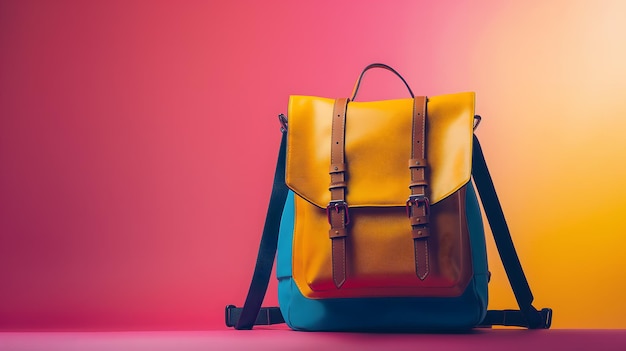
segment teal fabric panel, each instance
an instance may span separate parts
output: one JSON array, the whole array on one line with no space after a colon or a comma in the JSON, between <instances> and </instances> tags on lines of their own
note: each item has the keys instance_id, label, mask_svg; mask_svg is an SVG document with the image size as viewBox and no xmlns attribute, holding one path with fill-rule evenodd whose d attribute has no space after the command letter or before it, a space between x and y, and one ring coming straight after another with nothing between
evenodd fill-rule
<instances>
[{"instance_id":1,"label":"teal fabric panel","mask_svg":"<svg viewBox=\"0 0 626 351\"><path fill-rule=\"evenodd\" d=\"M472 254L472 260L474 275L476 282L476 290L477 296L483 306L483 312L479 324L483 320L487 312L488 298L488 287L489 275L485 235L480 207L473 184L470 182L466 187L466 214L470 235L470 243Z\"/></svg>"},{"instance_id":2,"label":"teal fabric panel","mask_svg":"<svg viewBox=\"0 0 626 351\"><path fill-rule=\"evenodd\" d=\"M295 214L295 201L293 192L289 191L283 211L280 224L278 245L277 248L277 254L276 263L277 261L276 274L278 279L287 278L291 278L292 274L292 247L294 226Z\"/></svg>"},{"instance_id":3,"label":"teal fabric panel","mask_svg":"<svg viewBox=\"0 0 626 351\"><path fill-rule=\"evenodd\" d=\"M476 291L476 286L482 284L478 280L486 281L486 275L479 279L474 278L462 296L454 298L373 298L351 299L331 299L317 300L305 298L299 291L292 279L283 279L279 281L279 298L281 311L286 322L293 330L312 331L383 331L446 330L463 330L472 328L481 321L484 316L484 310Z\"/></svg>"}]
</instances>

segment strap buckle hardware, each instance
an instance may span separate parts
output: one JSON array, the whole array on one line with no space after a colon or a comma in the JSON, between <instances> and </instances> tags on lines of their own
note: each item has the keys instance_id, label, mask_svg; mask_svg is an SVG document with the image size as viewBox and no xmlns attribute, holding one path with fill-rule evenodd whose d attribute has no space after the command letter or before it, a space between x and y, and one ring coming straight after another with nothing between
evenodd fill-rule
<instances>
[{"instance_id":1,"label":"strap buckle hardware","mask_svg":"<svg viewBox=\"0 0 626 351\"><path fill-rule=\"evenodd\" d=\"M225 309L225 322L227 327L233 327L236 325L236 321L234 320L233 315L234 309L236 309L236 306L234 305L227 305Z\"/></svg>"},{"instance_id":2,"label":"strap buckle hardware","mask_svg":"<svg viewBox=\"0 0 626 351\"><path fill-rule=\"evenodd\" d=\"M406 207L407 217L411 217L411 206L415 206L419 207L422 203L425 207L425 213L427 216L430 210L430 205L429 198L424 195L410 195L406 203Z\"/></svg>"},{"instance_id":3,"label":"strap buckle hardware","mask_svg":"<svg viewBox=\"0 0 626 351\"><path fill-rule=\"evenodd\" d=\"M542 323L543 324L539 326L544 329L549 329L551 325L552 321L552 309L548 308L543 308L540 312L541 315L543 319Z\"/></svg>"},{"instance_id":4,"label":"strap buckle hardware","mask_svg":"<svg viewBox=\"0 0 626 351\"><path fill-rule=\"evenodd\" d=\"M350 222L350 218L349 214L348 205L344 200L331 200L326 209L328 221L332 226L331 219L331 210L335 210L338 214L343 208L344 212L344 217L345 225L348 225Z\"/></svg>"},{"instance_id":5,"label":"strap buckle hardware","mask_svg":"<svg viewBox=\"0 0 626 351\"><path fill-rule=\"evenodd\" d=\"M284 133L287 131L288 121L287 117L283 114L282 113L278 115L278 118L281 126L280 130L283 134Z\"/></svg>"}]
</instances>

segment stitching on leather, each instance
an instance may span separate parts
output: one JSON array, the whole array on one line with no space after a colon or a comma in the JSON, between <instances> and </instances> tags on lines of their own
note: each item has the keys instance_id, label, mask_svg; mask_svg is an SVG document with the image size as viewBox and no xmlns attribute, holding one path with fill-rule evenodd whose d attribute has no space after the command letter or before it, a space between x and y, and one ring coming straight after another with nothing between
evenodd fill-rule
<instances>
[{"instance_id":1,"label":"stitching on leather","mask_svg":"<svg viewBox=\"0 0 626 351\"><path fill-rule=\"evenodd\" d=\"M335 285L336 283L336 261L334 255L335 257L335 241L333 238L331 241L331 251L332 271L333 278Z\"/></svg>"},{"instance_id":2,"label":"stitching on leather","mask_svg":"<svg viewBox=\"0 0 626 351\"><path fill-rule=\"evenodd\" d=\"M425 261L426 269L424 275L422 279L423 279L428 275L429 271L429 251L428 244L428 240L427 238L424 242L425 251L425 255L426 263Z\"/></svg>"},{"instance_id":3,"label":"stitching on leather","mask_svg":"<svg viewBox=\"0 0 626 351\"><path fill-rule=\"evenodd\" d=\"M415 258L414 256L415 264L415 271L418 278L420 277L419 274L419 261L418 256L419 258L418 251L418 243L414 238L414 252Z\"/></svg>"},{"instance_id":4,"label":"stitching on leather","mask_svg":"<svg viewBox=\"0 0 626 351\"><path fill-rule=\"evenodd\" d=\"M346 263L345 265L346 259L346 240L344 236L341 240L342 240L342 249L343 253L341 263L342 267L341 276L341 281L342 285L345 281L346 279Z\"/></svg>"},{"instance_id":5,"label":"stitching on leather","mask_svg":"<svg viewBox=\"0 0 626 351\"><path fill-rule=\"evenodd\" d=\"M419 272L419 259L415 259L416 267L415 265L416 271L416 273L420 280L424 280L429 273L429 260L428 247L428 243L427 239L424 239L423 244L425 249L425 253L424 257L425 261L425 270L424 274L420 275ZM421 243L416 240L414 244L415 252L416 257L419 257L418 250L419 252L418 248Z\"/></svg>"}]
</instances>

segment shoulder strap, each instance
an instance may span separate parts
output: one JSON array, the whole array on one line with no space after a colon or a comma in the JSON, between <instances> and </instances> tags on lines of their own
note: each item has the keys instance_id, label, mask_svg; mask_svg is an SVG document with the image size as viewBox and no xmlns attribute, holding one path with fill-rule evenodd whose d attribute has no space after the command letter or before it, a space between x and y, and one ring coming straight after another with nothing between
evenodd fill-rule
<instances>
[{"instance_id":1,"label":"shoulder strap","mask_svg":"<svg viewBox=\"0 0 626 351\"><path fill-rule=\"evenodd\" d=\"M551 323L552 311L546 308L539 311L531 305L534 298L515 249L506 220L484 157L478 138L474 135L473 143L472 174L487 218L492 231L497 248L520 310L490 310L480 326L502 325L526 327L532 329L549 328Z\"/></svg>"},{"instance_id":2,"label":"shoulder strap","mask_svg":"<svg viewBox=\"0 0 626 351\"><path fill-rule=\"evenodd\" d=\"M546 308L539 311L532 305L534 299L517 254L498 198L478 139L474 136L472 175L477 188L488 220L492 230L497 248L520 309L516 310L489 310L479 327L489 327L494 325L515 326L538 329L551 327L552 309ZM243 309L231 305L227 306L225 312L226 325L238 329L251 329L255 325L265 325L285 323L278 307L261 308L270 278L277 247L280 221L288 190L284 182L285 170L286 134L283 129L283 133L270 202L253 277Z\"/></svg>"},{"instance_id":3,"label":"shoulder strap","mask_svg":"<svg viewBox=\"0 0 626 351\"><path fill-rule=\"evenodd\" d=\"M233 306L226 306L226 323L229 328L233 326L237 329L252 329L254 324L269 324L270 316L281 316L277 308L264 309L264 313L259 313L268 286L277 249L279 228L282 213L288 193L288 189L285 183L286 141L287 132L283 126L281 143L268 210L259 249L254 272L246 300L242 309L238 309ZM255 323L258 319L259 323Z\"/></svg>"}]
</instances>

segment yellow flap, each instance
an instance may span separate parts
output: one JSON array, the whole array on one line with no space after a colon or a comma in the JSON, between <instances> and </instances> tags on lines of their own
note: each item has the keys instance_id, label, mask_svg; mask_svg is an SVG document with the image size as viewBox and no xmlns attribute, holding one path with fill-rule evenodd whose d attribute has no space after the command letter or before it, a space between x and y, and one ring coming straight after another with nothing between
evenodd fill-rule
<instances>
[{"instance_id":1,"label":"yellow flap","mask_svg":"<svg viewBox=\"0 0 626 351\"><path fill-rule=\"evenodd\" d=\"M413 99L391 100L367 102L349 102L347 110L345 148L347 188L346 200L350 207L378 206L383 207L404 206L409 196L410 171L408 165L411 156L413 104ZM428 191L431 204L437 203L463 186L470 180L474 106L474 92L429 97L427 108L427 138L426 142ZM330 200L329 182L331 126L334 99L305 96L291 96L289 104L286 173L286 183L294 192L308 201L322 208L326 207Z\"/></svg>"}]
</instances>

